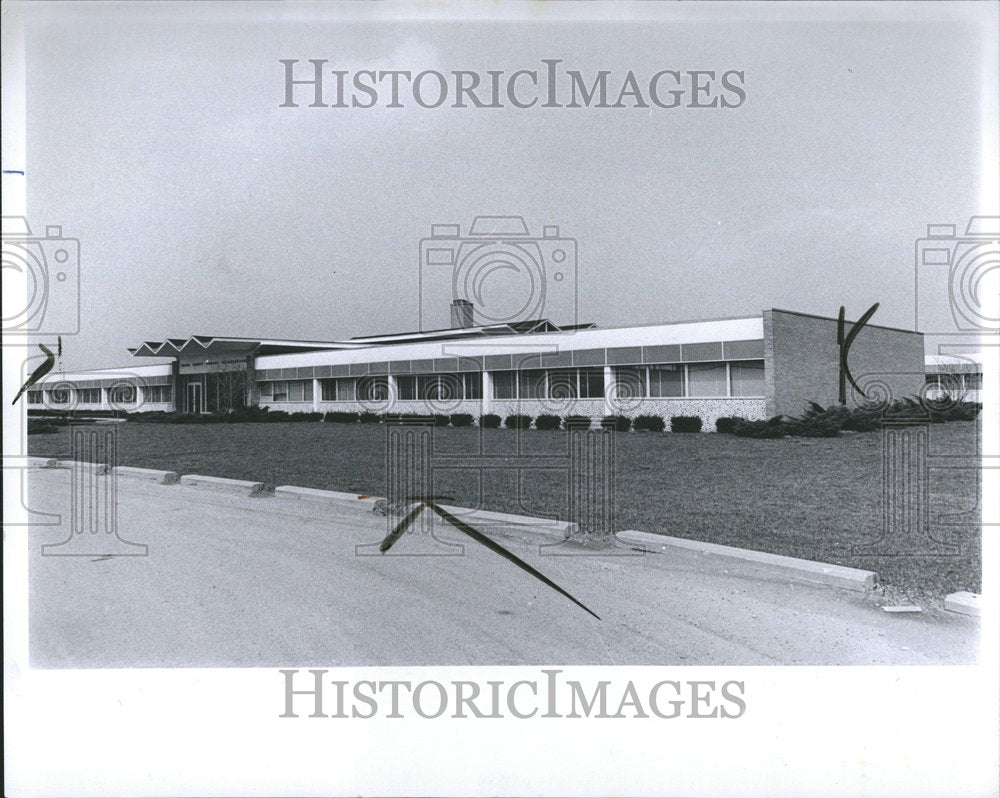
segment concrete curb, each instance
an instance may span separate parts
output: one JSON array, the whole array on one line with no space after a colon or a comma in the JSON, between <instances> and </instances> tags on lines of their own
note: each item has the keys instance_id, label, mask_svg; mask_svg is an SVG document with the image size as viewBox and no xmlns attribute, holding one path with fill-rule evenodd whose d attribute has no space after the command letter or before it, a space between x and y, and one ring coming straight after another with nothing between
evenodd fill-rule
<instances>
[{"instance_id":1,"label":"concrete curb","mask_svg":"<svg viewBox=\"0 0 1000 798\"><path fill-rule=\"evenodd\" d=\"M179 478L179 484L210 489L222 492L234 493L242 495L251 495L263 491L264 483L200 475L184 475Z\"/></svg>"},{"instance_id":2,"label":"concrete curb","mask_svg":"<svg viewBox=\"0 0 1000 798\"><path fill-rule=\"evenodd\" d=\"M60 460L56 461L58 468L78 469L82 469L86 471L92 471L98 475L107 475L110 471L110 467L106 464L69 460Z\"/></svg>"},{"instance_id":3,"label":"concrete curb","mask_svg":"<svg viewBox=\"0 0 1000 798\"><path fill-rule=\"evenodd\" d=\"M767 568L781 574L819 583L857 591L866 591L874 589L878 582L878 575L874 572L779 555L698 541L653 534L632 530L616 533L616 539L623 544L637 547L649 552L661 553L668 548L681 548L707 555L741 560Z\"/></svg>"},{"instance_id":4,"label":"concrete curb","mask_svg":"<svg viewBox=\"0 0 1000 798\"><path fill-rule=\"evenodd\" d=\"M273 495L278 498L283 498L303 500L320 503L327 503L354 507L370 511L374 510L377 503L385 501L382 497L365 496L340 492L285 485L276 487Z\"/></svg>"},{"instance_id":5,"label":"concrete curb","mask_svg":"<svg viewBox=\"0 0 1000 798\"><path fill-rule=\"evenodd\" d=\"M982 599L981 595L972 593L967 591L962 591L948 594L944 600L944 609L951 612L976 617L981 617Z\"/></svg>"},{"instance_id":6,"label":"concrete curb","mask_svg":"<svg viewBox=\"0 0 1000 798\"><path fill-rule=\"evenodd\" d=\"M158 483L159 484L169 485L178 483L179 479L177 472L143 468L122 466L117 466L112 469L114 474L121 477L141 479Z\"/></svg>"},{"instance_id":7,"label":"concrete curb","mask_svg":"<svg viewBox=\"0 0 1000 798\"><path fill-rule=\"evenodd\" d=\"M487 527L506 527L513 526L525 531L524 527L532 528L540 534L550 535L554 533L563 539L567 539L578 532L579 527L577 523L565 521L460 507L441 504L441 508L464 520L468 519L476 524Z\"/></svg>"},{"instance_id":8,"label":"concrete curb","mask_svg":"<svg viewBox=\"0 0 1000 798\"><path fill-rule=\"evenodd\" d=\"M58 462L56 459L40 457L34 457L30 456L26 458L27 466L31 468L58 468Z\"/></svg>"}]
</instances>

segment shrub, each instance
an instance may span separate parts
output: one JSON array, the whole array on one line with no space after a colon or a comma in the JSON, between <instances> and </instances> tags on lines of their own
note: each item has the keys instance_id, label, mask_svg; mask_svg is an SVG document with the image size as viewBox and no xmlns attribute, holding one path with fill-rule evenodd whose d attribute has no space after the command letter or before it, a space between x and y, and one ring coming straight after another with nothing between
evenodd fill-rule
<instances>
[{"instance_id":1,"label":"shrub","mask_svg":"<svg viewBox=\"0 0 1000 798\"><path fill-rule=\"evenodd\" d=\"M27 435L40 434L49 434L58 432L60 427L66 424L57 424L55 419L28 419L27 430Z\"/></svg>"},{"instance_id":2,"label":"shrub","mask_svg":"<svg viewBox=\"0 0 1000 798\"><path fill-rule=\"evenodd\" d=\"M450 416L450 422L453 427L468 427L472 425L473 421L473 417L471 414L463 413L457 413Z\"/></svg>"},{"instance_id":3,"label":"shrub","mask_svg":"<svg viewBox=\"0 0 1000 798\"><path fill-rule=\"evenodd\" d=\"M262 420L266 422L280 422L287 421L290 415L287 411L279 410L271 410Z\"/></svg>"},{"instance_id":4,"label":"shrub","mask_svg":"<svg viewBox=\"0 0 1000 798\"><path fill-rule=\"evenodd\" d=\"M320 421L324 415L320 412L308 411L304 412L298 412L290 413L287 420L293 422L313 422Z\"/></svg>"},{"instance_id":5,"label":"shrub","mask_svg":"<svg viewBox=\"0 0 1000 798\"><path fill-rule=\"evenodd\" d=\"M510 415L505 418L504 423L505 427L509 429L529 429L532 421L531 417L527 415Z\"/></svg>"},{"instance_id":6,"label":"shrub","mask_svg":"<svg viewBox=\"0 0 1000 798\"><path fill-rule=\"evenodd\" d=\"M747 421L743 418L738 416L733 416L729 417L721 417L716 420L716 432L727 434L732 434L735 426L739 423Z\"/></svg>"},{"instance_id":7,"label":"shrub","mask_svg":"<svg viewBox=\"0 0 1000 798\"><path fill-rule=\"evenodd\" d=\"M601 419L600 426L606 430L613 430L616 432L626 432L630 430L632 425L632 419L626 416L620 415L613 415L611 416L606 416Z\"/></svg>"},{"instance_id":8,"label":"shrub","mask_svg":"<svg viewBox=\"0 0 1000 798\"><path fill-rule=\"evenodd\" d=\"M548 414L541 414L535 420L535 428L538 430L557 430L561 428L562 420L559 416ZM507 426L511 427L510 419L515 417L508 417ZM530 425L530 419L527 424L520 428L528 428Z\"/></svg>"},{"instance_id":9,"label":"shrub","mask_svg":"<svg viewBox=\"0 0 1000 798\"><path fill-rule=\"evenodd\" d=\"M670 422L671 431L679 433L697 433L701 431L703 422L699 416L672 416Z\"/></svg>"},{"instance_id":10,"label":"shrub","mask_svg":"<svg viewBox=\"0 0 1000 798\"><path fill-rule=\"evenodd\" d=\"M359 416L357 412L335 411L327 412L326 421L336 423L357 423L359 420Z\"/></svg>"},{"instance_id":11,"label":"shrub","mask_svg":"<svg viewBox=\"0 0 1000 798\"><path fill-rule=\"evenodd\" d=\"M451 419L449 415L439 414L433 416L433 422L434 426L441 427L445 427L449 425Z\"/></svg>"},{"instance_id":12,"label":"shrub","mask_svg":"<svg viewBox=\"0 0 1000 798\"><path fill-rule=\"evenodd\" d=\"M736 436L763 439L775 439L784 437L787 433L784 417L779 415L767 421L742 421L734 425L733 432Z\"/></svg>"},{"instance_id":13,"label":"shrub","mask_svg":"<svg viewBox=\"0 0 1000 798\"><path fill-rule=\"evenodd\" d=\"M373 412L366 411L359 414L358 416L360 423L379 423L381 420L381 416Z\"/></svg>"},{"instance_id":14,"label":"shrub","mask_svg":"<svg viewBox=\"0 0 1000 798\"><path fill-rule=\"evenodd\" d=\"M663 417L657 416L643 415L634 418L633 426L636 431L646 431L663 432L665 429L665 421Z\"/></svg>"},{"instance_id":15,"label":"shrub","mask_svg":"<svg viewBox=\"0 0 1000 798\"><path fill-rule=\"evenodd\" d=\"M592 420L590 416L571 415L563 418L563 424L565 429L584 430L590 429L592 425Z\"/></svg>"},{"instance_id":16,"label":"shrub","mask_svg":"<svg viewBox=\"0 0 1000 798\"><path fill-rule=\"evenodd\" d=\"M226 415L225 422L230 423L265 422L269 413L268 407L249 407L239 408L231 411Z\"/></svg>"},{"instance_id":17,"label":"shrub","mask_svg":"<svg viewBox=\"0 0 1000 798\"><path fill-rule=\"evenodd\" d=\"M486 414L479 417L479 424L481 428L496 429L500 428L501 422L502 420L500 416L495 414Z\"/></svg>"}]
</instances>

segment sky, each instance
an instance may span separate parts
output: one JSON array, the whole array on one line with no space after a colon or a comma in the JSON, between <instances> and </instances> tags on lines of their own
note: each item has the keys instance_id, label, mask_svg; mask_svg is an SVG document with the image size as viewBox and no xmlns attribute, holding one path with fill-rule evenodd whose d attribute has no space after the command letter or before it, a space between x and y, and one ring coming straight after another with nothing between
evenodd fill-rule
<instances>
[{"instance_id":1,"label":"sky","mask_svg":"<svg viewBox=\"0 0 1000 798\"><path fill-rule=\"evenodd\" d=\"M835 317L841 304L854 319L875 302L882 303L872 323L914 328L914 243L931 223L964 224L978 210L980 161L982 29L960 16L917 14L906 4L792 14L790 21L725 6L691 16L673 4L642 11L642 20L598 20L518 6L519 20L397 18L366 6L299 6L287 17L264 6L204 14L191 6L83 6L30 23L26 34L27 208L34 231L56 223L80 242L81 332L64 339L65 367L80 369L129 364L126 348L147 340L198 335L328 339L447 325L445 301L420 319L420 242L436 223L460 223L464 235L476 215L521 215L534 234L551 224L577 243L577 278L559 289L576 302L575 320L607 326L751 315L773 306ZM561 58L565 69L646 75L662 70L743 70L746 101L731 109L591 108L284 108L283 59L328 59L330 69L538 70L543 58Z\"/></svg>"}]
</instances>

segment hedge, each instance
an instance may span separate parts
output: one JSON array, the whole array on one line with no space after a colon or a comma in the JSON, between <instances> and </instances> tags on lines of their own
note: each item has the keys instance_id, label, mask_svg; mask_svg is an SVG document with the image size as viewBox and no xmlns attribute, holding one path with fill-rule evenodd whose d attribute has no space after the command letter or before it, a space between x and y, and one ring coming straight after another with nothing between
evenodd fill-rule
<instances>
[{"instance_id":1,"label":"hedge","mask_svg":"<svg viewBox=\"0 0 1000 798\"><path fill-rule=\"evenodd\" d=\"M702 427L702 419L698 416L673 416L670 421L671 431L678 433L697 433L701 431Z\"/></svg>"},{"instance_id":2,"label":"hedge","mask_svg":"<svg viewBox=\"0 0 1000 798\"><path fill-rule=\"evenodd\" d=\"M481 428L496 429L500 428L502 420L500 416L495 414L485 414L480 416L479 420L479 424Z\"/></svg>"},{"instance_id":3,"label":"hedge","mask_svg":"<svg viewBox=\"0 0 1000 798\"><path fill-rule=\"evenodd\" d=\"M606 430L612 430L616 432L628 432L632 426L632 419L626 416L620 415L612 415L603 417L600 422L600 426Z\"/></svg>"},{"instance_id":4,"label":"hedge","mask_svg":"<svg viewBox=\"0 0 1000 798\"><path fill-rule=\"evenodd\" d=\"M731 416L727 417L721 417L716 420L716 431L720 433L731 434L736 424L746 421L743 417L735 416Z\"/></svg>"},{"instance_id":5,"label":"hedge","mask_svg":"<svg viewBox=\"0 0 1000 798\"><path fill-rule=\"evenodd\" d=\"M663 432L665 429L665 421L663 417L657 416L644 415L634 418L633 427L636 431L646 431Z\"/></svg>"},{"instance_id":6,"label":"hedge","mask_svg":"<svg viewBox=\"0 0 1000 798\"><path fill-rule=\"evenodd\" d=\"M510 415L505 418L504 423L505 427L509 429L529 429L532 421L531 417L527 415Z\"/></svg>"},{"instance_id":7,"label":"hedge","mask_svg":"<svg viewBox=\"0 0 1000 798\"><path fill-rule=\"evenodd\" d=\"M535 420L535 428L538 430L557 430L561 428L562 420L559 416L548 414L541 414ZM507 427L512 427L510 419L516 417L512 416L507 419ZM528 428L530 421L526 424L520 428ZM521 418L529 418L525 416Z\"/></svg>"},{"instance_id":8,"label":"hedge","mask_svg":"<svg viewBox=\"0 0 1000 798\"><path fill-rule=\"evenodd\" d=\"M472 425L473 421L473 417L471 414L463 413L458 413L450 415L450 422L453 427L468 427Z\"/></svg>"}]
</instances>

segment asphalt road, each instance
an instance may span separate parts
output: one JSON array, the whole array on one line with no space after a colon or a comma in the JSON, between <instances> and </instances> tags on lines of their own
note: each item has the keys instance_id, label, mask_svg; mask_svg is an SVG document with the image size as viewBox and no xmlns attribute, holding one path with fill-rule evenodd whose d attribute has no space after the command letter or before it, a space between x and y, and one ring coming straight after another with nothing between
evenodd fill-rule
<instances>
[{"instance_id":1,"label":"asphalt road","mask_svg":"<svg viewBox=\"0 0 1000 798\"><path fill-rule=\"evenodd\" d=\"M541 555L538 540L520 532L493 532L497 539L600 615L599 621L496 554L454 532L441 535L449 541L466 540L462 556L405 556L453 550L418 532L406 533L389 555L357 556L356 545L377 543L386 533L386 518L359 510L332 508L298 500L227 495L202 488L118 479L118 529L123 538L148 545L147 557L102 557L99 542L88 556L42 556L42 546L69 538L71 471L44 469L29 472L29 507L62 515L63 526L33 529L30 539L30 654L32 667L159 667L544 664L682 665L959 664L975 662L979 627L977 619L936 611L893 615L878 608L878 597L776 576L761 568L677 550L666 554L590 554L560 546L561 556Z\"/></svg>"}]
</instances>

